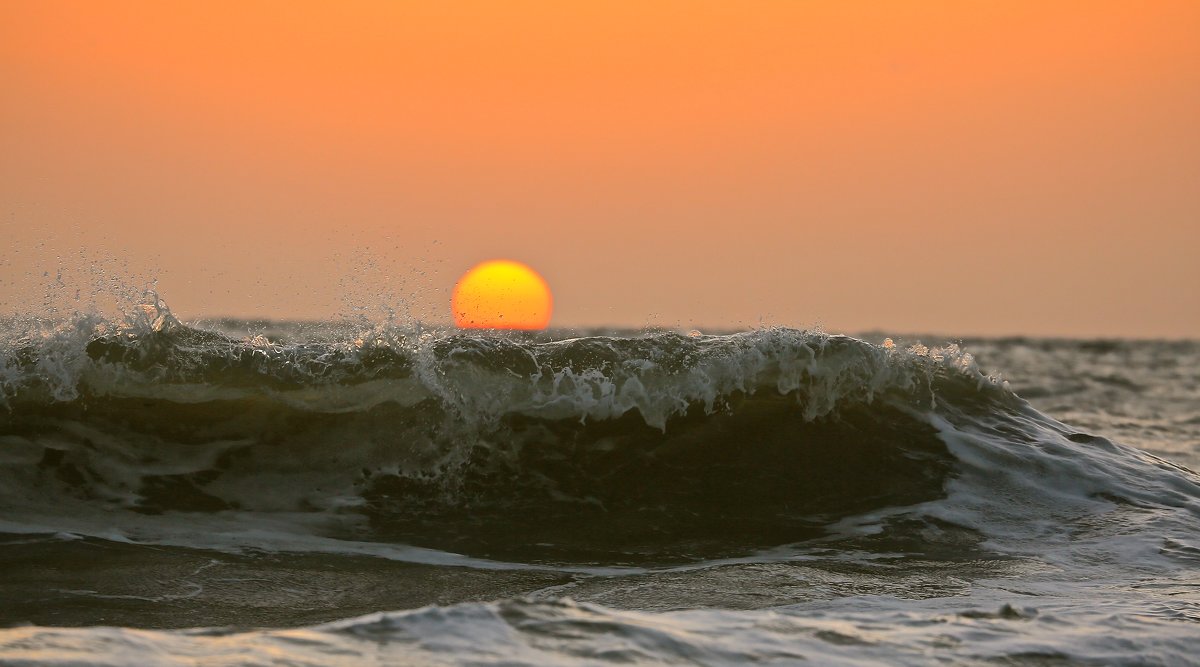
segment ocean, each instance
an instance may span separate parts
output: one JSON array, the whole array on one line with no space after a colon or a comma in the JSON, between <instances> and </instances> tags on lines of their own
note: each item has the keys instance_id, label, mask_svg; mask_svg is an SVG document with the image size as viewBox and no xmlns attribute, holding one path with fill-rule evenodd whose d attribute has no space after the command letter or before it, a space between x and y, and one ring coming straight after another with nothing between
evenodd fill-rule
<instances>
[{"instance_id":1,"label":"ocean","mask_svg":"<svg viewBox=\"0 0 1200 667\"><path fill-rule=\"evenodd\" d=\"M121 319L82 314L60 321L9 318L0 329L0 665L1200 665L1200 449L1200 342L842 335L775 327L723 334L668 331L471 332L384 324L216 321L182 323L156 298Z\"/></svg>"}]
</instances>

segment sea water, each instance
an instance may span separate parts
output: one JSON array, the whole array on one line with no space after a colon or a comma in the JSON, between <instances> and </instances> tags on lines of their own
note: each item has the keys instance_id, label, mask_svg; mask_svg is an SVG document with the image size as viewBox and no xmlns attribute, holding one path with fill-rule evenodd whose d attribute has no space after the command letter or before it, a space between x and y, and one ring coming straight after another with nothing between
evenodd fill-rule
<instances>
[{"instance_id":1,"label":"sea water","mask_svg":"<svg viewBox=\"0 0 1200 667\"><path fill-rule=\"evenodd\" d=\"M850 337L781 327L716 335L667 331L503 333L318 323L180 322L155 298L123 319L7 320L0 350L0 665L161 665L1044 664L1200 665L1200 476L1200 342Z\"/></svg>"}]
</instances>

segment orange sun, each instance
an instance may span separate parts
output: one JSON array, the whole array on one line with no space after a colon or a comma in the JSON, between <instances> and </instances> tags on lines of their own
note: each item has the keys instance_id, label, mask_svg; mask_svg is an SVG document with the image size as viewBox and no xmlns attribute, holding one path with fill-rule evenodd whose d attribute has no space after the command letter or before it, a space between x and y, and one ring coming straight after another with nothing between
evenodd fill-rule
<instances>
[{"instance_id":1,"label":"orange sun","mask_svg":"<svg viewBox=\"0 0 1200 667\"><path fill-rule=\"evenodd\" d=\"M477 328L539 330L548 326L552 310L552 296L547 282L530 267L518 262L507 260L490 260L477 265L462 276L454 288L451 306L455 324L461 328Z\"/></svg>"}]
</instances>

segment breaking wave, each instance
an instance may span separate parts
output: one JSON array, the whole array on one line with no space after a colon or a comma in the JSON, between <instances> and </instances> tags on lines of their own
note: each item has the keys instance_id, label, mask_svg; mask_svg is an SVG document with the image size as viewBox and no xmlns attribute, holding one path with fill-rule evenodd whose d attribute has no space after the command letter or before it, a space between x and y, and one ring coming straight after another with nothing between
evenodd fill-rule
<instances>
[{"instance_id":1,"label":"breaking wave","mask_svg":"<svg viewBox=\"0 0 1200 667\"><path fill-rule=\"evenodd\" d=\"M369 329L239 337L182 324L154 297L121 323L83 316L64 324L10 329L0 360L0 499L6 532L66 532L219 548L314 548L312 538L353 545L407 545L504 561L629 564L730 556L803 541L885 520L901 509L921 507L925 519L963 526L994 537L1031 535L1027 518L1050 510L1080 517L1096 502L1155 503L1195 511L1198 485L1194 473L1065 426L1038 413L958 348L900 347L809 331L771 329L724 335L653 333L573 337Z\"/></svg>"}]
</instances>

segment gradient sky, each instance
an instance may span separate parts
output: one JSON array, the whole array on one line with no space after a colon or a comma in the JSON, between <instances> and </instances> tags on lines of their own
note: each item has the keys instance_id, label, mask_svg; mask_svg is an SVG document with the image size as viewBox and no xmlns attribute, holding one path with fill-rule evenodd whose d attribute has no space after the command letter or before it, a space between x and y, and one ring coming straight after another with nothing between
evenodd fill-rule
<instances>
[{"instance_id":1,"label":"gradient sky","mask_svg":"<svg viewBox=\"0 0 1200 667\"><path fill-rule=\"evenodd\" d=\"M421 319L448 321L450 289L458 275L485 258L510 257L539 269L555 291L555 324L736 328L764 324L976 334L1200 336L1200 1L961 2L705 2L700 0L607 2L55 2L0 2L0 276L0 305L7 311L35 308L60 268L67 286L150 276L177 314L320 318L407 301Z\"/></svg>"}]
</instances>

